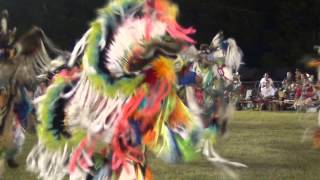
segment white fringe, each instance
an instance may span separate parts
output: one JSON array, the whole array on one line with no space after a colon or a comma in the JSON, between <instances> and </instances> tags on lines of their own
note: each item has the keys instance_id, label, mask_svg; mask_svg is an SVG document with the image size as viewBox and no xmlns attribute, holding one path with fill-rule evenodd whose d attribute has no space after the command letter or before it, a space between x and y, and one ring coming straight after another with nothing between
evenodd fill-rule
<instances>
[{"instance_id":1,"label":"white fringe","mask_svg":"<svg viewBox=\"0 0 320 180\"><path fill-rule=\"evenodd\" d=\"M27 170L35 173L39 174L38 178L40 179L51 180L63 180L64 177L68 174L67 167L67 163L69 155L68 150L68 145L66 144L63 149L53 152L51 152L47 149L45 147L41 142L37 142L39 143L35 146L33 148L29 154L26 162Z\"/></svg>"},{"instance_id":2,"label":"white fringe","mask_svg":"<svg viewBox=\"0 0 320 180\"><path fill-rule=\"evenodd\" d=\"M91 30L89 29L77 43L74 48L71 54L71 56L68 63L68 67L73 67L76 61L82 53L83 53L87 43L87 39L90 34Z\"/></svg>"},{"instance_id":3,"label":"white fringe","mask_svg":"<svg viewBox=\"0 0 320 180\"><path fill-rule=\"evenodd\" d=\"M248 166L244 164L237 162L230 161L222 157L215 151L213 146L210 141L210 140L203 139L200 144L198 150L199 151L205 156L207 160L213 163L219 163L232 166L237 167L247 168Z\"/></svg>"},{"instance_id":4,"label":"white fringe","mask_svg":"<svg viewBox=\"0 0 320 180\"><path fill-rule=\"evenodd\" d=\"M197 115L201 115L202 114L202 110L198 105L197 100L196 102L194 90L192 86L187 86L186 89L186 93L187 107L189 107L189 108L193 113Z\"/></svg>"},{"instance_id":5,"label":"white fringe","mask_svg":"<svg viewBox=\"0 0 320 180\"><path fill-rule=\"evenodd\" d=\"M85 75L82 75L76 87L78 87L74 93L70 102L66 108L67 123L70 128L79 127L86 129L88 133L92 135L103 131L108 132L104 134L105 138L104 138L107 143L111 142L112 137L111 133L115 127L116 122L119 116L124 105L129 97L118 95L113 98L107 97L94 89L88 80Z\"/></svg>"}]
</instances>

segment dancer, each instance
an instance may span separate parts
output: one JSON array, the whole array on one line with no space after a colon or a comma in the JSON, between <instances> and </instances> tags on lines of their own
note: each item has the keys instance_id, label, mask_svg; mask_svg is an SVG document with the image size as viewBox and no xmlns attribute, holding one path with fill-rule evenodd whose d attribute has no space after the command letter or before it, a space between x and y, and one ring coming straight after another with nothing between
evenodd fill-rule
<instances>
[{"instance_id":1,"label":"dancer","mask_svg":"<svg viewBox=\"0 0 320 180\"><path fill-rule=\"evenodd\" d=\"M185 61L184 65L184 69L180 75L180 85L185 87L180 90L183 98L190 109L199 114L205 122L208 131L211 131L216 136L225 134L228 121L232 115L234 110L236 101L237 98L232 97L237 90L238 82L234 80L234 75L237 75L237 71L241 63L242 56L242 52L233 39L224 40L222 32L219 32L213 39L211 45L201 45L199 53L192 47L182 52ZM212 147L209 147L204 144L200 150L204 153L209 153L215 155L208 159L213 162L217 162L230 165L245 167L243 164L229 161L219 156ZM196 61L191 61L188 59L195 59L196 55L198 57Z\"/></svg>"},{"instance_id":2,"label":"dancer","mask_svg":"<svg viewBox=\"0 0 320 180\"><path fill-rule=\"evenodd\" d=\"M48 49L53 53L60 54L57 49L53 47L46 37L41 29L35 27L30 31L17 40L15 39L16 29L8 30L8 11L3 11L0 18L1 19L0 30L0 172L0 178L3 170L4 162L6 161L9 167L14 168L18 166L17 162L15 160L15 156L20 150L25 138L24 133L24 127L26 127L28 122L28 116L31 110L31 102L27 95L28 91L33 91L35 87L50 71L53 67L53 64L57 65L61 63L62 60L58 60L52 61L47 52Z\"/></svg>"},{"instance_id":3,"label":"dancer","mask_svg":"<svg viewBox=\"0 0 320 180\"><path fill-rule=\"evenodd\" d=\"M179 52L194 42L188 35L196 32L191 28L182 28L176 21L178 8L168 0L114 0L98 11L99 15L97 19L91 23L91 27L75 47L69 62L70 67L77 63L82 66L73 71L65 70L54 78L54 82L47 90L46 94L40 98L38 113L40 124L38 130L39 142L32 150L27 159L28 170L35 172L43 179L62 179L67 175L72 179L153 179L146 157L146 148L154 153L160 158L168 162L190 161L199 156L196 150L202 139L206 139L208 148L214 139L204 135L204 130L201 120L188 109L177 95L176 90L177 80L174 63L174 59Z\"/></svg>"}]
</instances>

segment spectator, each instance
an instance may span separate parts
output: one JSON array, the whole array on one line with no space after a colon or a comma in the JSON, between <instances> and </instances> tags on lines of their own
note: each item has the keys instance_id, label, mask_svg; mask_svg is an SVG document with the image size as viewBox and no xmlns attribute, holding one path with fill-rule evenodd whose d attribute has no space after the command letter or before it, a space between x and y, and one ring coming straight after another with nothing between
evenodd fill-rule
<instances>
[{"instance_id":1,"label":"spectator","mask_svg":"<svg viewBox=\"0 0 320 180\"><path fill-rule=\"evenodd\" d=\"M295 98L296 100L300 98L302 94L302 85L301 85L297 83L295 85Z\"/></svg>"},{"instance_id":2,"label":"spectator","mask_svg":"<svg viewBox=\"0 0 320 180\"><path fill-rule=\"evenodd\" d=\"M270 78L268 73L265 73L263 77L260 81L260 82L259 86L262 91L262 89L264 86L265 88L268 82L270 86L273 86L273 82L271 78Z\"/></svg>"},{"instance_id":3,"label":"spectator","mask_svg":"<svg viewBox=\"0 0 320 180\"><path fill-rule=\"evenodd\" d=\"M293 83L293 79L292 74L291 72L287 72L285 79L282 81L282 87L284 90L288 90L292 83Z\"/></svg>"},{"instance_id":4,"label":"spectator","mask_svg":"<svg viewBox=\"0 0 320 180\"><path fill-rule=\"evenodd\" d=\"M315 90L314 86L313 86L311 81L310 80L306 78L304 81L303 88L303 94L305 99L309 98L313 98L313 97L315 94ZM307 76L308 78L308 75Z\"/></svg>"},{"instance_id":5,"label":"spectator","mask_svg":"<svg viewBox=\"0 0 320 180\"><path fill-rule=\"evenodd\" d=\"M295 74L295 82L298 84L302 84L302 77L304 76L299 69L296 69Z\"/></svg>"},{"instance_id":6,"label":"spectator","mask_svg":"<svg viewBox=\"0 0 320 180\"><path fill-rule=\"evenodd\" d=\"M261 88L261 94L264 99L268 98L272 98L275 94L275 90L272 86L270 82L268 81L265 86Z\"/></svg>"}]
</instances>

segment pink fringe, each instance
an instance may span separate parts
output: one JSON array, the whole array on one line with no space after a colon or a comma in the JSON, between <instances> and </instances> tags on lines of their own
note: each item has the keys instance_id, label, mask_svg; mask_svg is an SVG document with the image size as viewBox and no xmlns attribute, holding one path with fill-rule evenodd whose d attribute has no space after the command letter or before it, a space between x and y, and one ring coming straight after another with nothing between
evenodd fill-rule
<instances>
[{"instance_id":1,"label":"pink fringe","mask_svg":"<svg viewBox=\"0 0 320 180\"><path fill-rule=\"evenodd\" d=\"M97 140L99 135L93 139L91 144L89 145L88 146L89 139L88 141L88 137L86 137L81 141L79 145L75 150L70 159L68 169L70 173L74 172L75 168L76 170L77 162L79 162L80 167L84 170L89 170L89 163L84 157L80 157L83 155L81 154L85 152L89 159L90 158L93 156L94 150L95 149Z\"/></svg>"},{"instance_id":2,"label":"pink fringe","mask_svg":"<svg viewBox=\"0 0 320 180\"><path fill-rule=\"evenodd\" d=\"M191 38L187 36L196 32L196 30L192 28L184 28L180 25L174 20L170 20L167 16L163 11L162 7L156 7L155 2L155 0L147 0L145 4L144 11L145 9L145 17L147 22L146 27L146 40L150 40L150 35L152 28L152 16L155 11L158 19L169 25L168 26L167 31L171 36L184 41L194 44L197 42Z\"/></svg>"},{"instance_id":3,"label":"pink fringe","mask_svg":"<svg viewBox=\"0 0 320 180\"><path fill-rule=\"evenodd\" d=\"M77 78L76 74L80 72L80 69L77 67L73 67L71 70L63 69L60 73L55 76L58 76L63 77L65 79L69 79L73 80L77 79Z\"/></svg>"},{"instance_id":4,"label":"pink fringe","mask_svg":"<svg viewBox=\"0 0 320 180\"><path fill-rule=\"evenodd\" d=\"M145 96L145 94L143 90L138 90L135 96L133 96L130 100L123 108L122 115L120 118L116 127L112 143L114 152L113 154L112 163L112 168L113 170L117 170L122 166L123 166L128 170L125 163L127 159L130 159L134 161L139 162L139 160L133 157L128 157L129 154L138 155L142 156L143 154L137 149L129 146L126 142L126 140L123 141L124 145L126 149L127 153L123 151L121 145L119 141L125 138L126 134L126 133L130 127L128 120L129 117L133 115L133 114L138 108L142 101Z\"/></svg>"},{"instance_id":5,"label":"pink fringe","mask_svg":"<svg viewBox=\"0 0 320 180\"><path fill-rule=\"evenodd\" d=\"M145 17L146 21L146 28L145 26L146 30L146 34L145 32L146 36L145 37L146 41L150 41L151 37L152 25L152 21L150 15L148 15Z\"/></svg>"},{"instance_id":6,"label":"pink fringe","mask_svg":"<svg viewBox=\"0 0 320 180\"><path fill-rule=\"evenodd\" d=\"M127 133L129 128L130 130L129 119L135 114L133 113L137 112L140 105L146 95L144 91L140 89L135 96L131 98L129 102L123 107L123 112L121 117L116 128L112 143L114 152L112 162L112 169L117 170L123 166L127 171L128 169L126 163L127 160L131 160L139 163L144 156L144 153L138 148L133 147L127 143L126 139ZM153 118L161 109L161 105L163 101L169 94L171 90L172 86L167 82L161 79L159 87L155 88L151 91L151 95L148 99L148 105L141 111L139 113L153 121L151 122L147 120L138 119L142 121L142 129L144 129L148 124L156 122ZM122 143L123 144L119 144L121 139L123 139ZM153 91L157 91L156 93Z\"/></svg>"},{"instance_id":7,"label":"pink fringe","mask_svg":"<svg viewBox=\"0 0 320 180\"><path fill-rule=\"evenodd\" d=\"M192 28L184 28L181 26L176 22L171 22L169 21L168 23L169 25L167 30L169 34L173 37L175 37L181 40L183 40L190 43L194 44L197 42L192 39L193 38L188 37L188 35L193 34L197 31L196 30Z\"/></svg>"},{"instance_id":8,"label":"pink fringe","mask_svg":"<svg viewBox=\"0 0 320 180\"><path fill-rule=\"evenodd\" d=\"M77 161L80 157L83 149L84 149L87 144L87 138L84 138L80 143L78 147L77 147L73 153L69 162L69 167L68 165L69 172L72 172L70 173L74 172L75 168L76 170Z\"/></svg>"}]
</instances>

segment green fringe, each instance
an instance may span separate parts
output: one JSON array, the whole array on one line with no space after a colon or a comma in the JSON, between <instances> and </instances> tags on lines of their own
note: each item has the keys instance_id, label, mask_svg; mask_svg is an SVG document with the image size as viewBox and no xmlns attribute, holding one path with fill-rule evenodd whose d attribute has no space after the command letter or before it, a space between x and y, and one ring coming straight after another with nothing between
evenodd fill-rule
<instances>
[{"instance_id":1,"label":"green fringe","mask_svg":"<svg viewBox=\"0 0 320 180\"><path fill-rule=\"evenodd\" d=\"M116 1L108 2L107 5L99 10L98 9L98 14L102 17L109 16L113 14L114 14L114 12L120 8L123 8L124 12L130 7L141 4L141 6L144 2L144 0L118 0Z\"/></svg>"},{"instance_id":2,"label":"green fringe","mask_svg":"<svg viewBox=\"0 0 320 180\"><path fill-rule=\"evenodd\" d=\"M132 95L137 86L141 84L142 80L144 79L143 76L138 76L134 78L123 78L118 80L114 83L110 83L108 75L102 72L99 67L100 53L100 49L99 44L103 37L105 39L104 33L104 29L111 26L112 27L115 23L115 15L119 14L121 8L124 12L130 7L135 6L143 3L143 0L120 0L118 1L114 1L109 4L104 8L98 11L100 16L97 20L91 23L91 28L90 34L87 40L87 45L84 56L83 61L84 69L93 88L98 91L107 96L114 97L120 92L125 95Z\"/></svg>"},{"instance_id":3,"label":"green fringe","mask_svg":"<svg viewBox=\"0 0 320 180\"><path fill-rule=\"evenodd\" d=\"M217 127L215 126L211 126L207 128L206 128L203 133L202 138L210 141L212 143L210 144L214 144L216 143L217 135Z\"/></svg>"},{"instance_id":4,"label":"green fringe","mask_svg":"<svg viewBox=\"0 0 320 180\"><path fill-rule=\"evenodd\" d=\"M200 158L200 154L196 151L195 147L192 142L191 140L185 140L180 137L181 136L176 135L175 138L181 154L183 158L184 161L187 162L193 161Z\"/></svg>"},{"instance_id":5,"label":"green fringe","mask_svg":"<svg viewBox=\"0 0 320 180\"><path fill-rule=\"evenodd\" d=\"M55 108L55 104L58 99L60 95L60 94L68 83L68 82L65 81L63 77L61 77L57 76L54 82L47 90L45 98L40 102L38 110L38 116L41 121L39 125L37 127L38 136L41 142L46 145L47 148L52 150L56 150L60 148L62 148L67 144L71 146L72 147L76 146L85 136L85 132L80 130L73 131L77 133L74 133L70 139L67 139L62 137L59 139L51 132L48 130L51 128L55 114L51 111Z\"/></svg>"}]
</instances>

